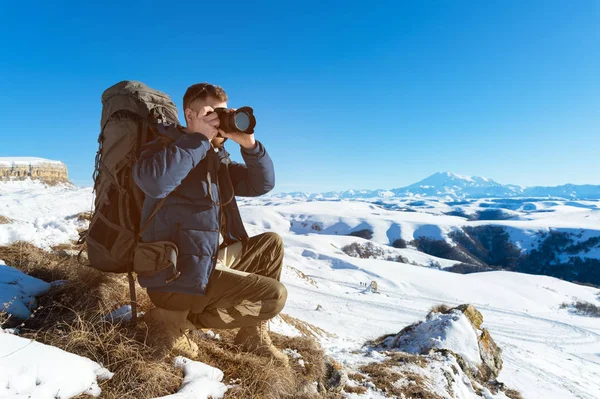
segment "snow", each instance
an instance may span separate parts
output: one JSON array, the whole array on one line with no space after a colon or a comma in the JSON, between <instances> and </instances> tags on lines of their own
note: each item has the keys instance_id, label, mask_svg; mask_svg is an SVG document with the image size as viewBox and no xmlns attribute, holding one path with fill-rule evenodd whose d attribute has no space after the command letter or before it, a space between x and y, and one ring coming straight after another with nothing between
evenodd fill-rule
<instances>
[{"instance_id":1,"label":"snow","mask_svg":"<svg viewBox=\"0 0 600 399\"><path fill-rule=\"evenodd\" d=\"M475 369L481 364L481 360L478 343L478 339L476 333L467 317L460 310L455 310L447 314L434 313L425 321L419 324L412 329L403 334L397 341L395 337L386 340L386 344L392 345L390 348L413 354L427 354L432 348L447 349L451 350L461 356Z\"/></svg>"},{"instance_id":2,"label":"snow","mask_svg":"<svg viewBox=\"0 0 600 399\"><path fill-rule=\"evenodd\" d=\"M0 398L33 398L40 399L69 398L84 393L94 396L99 396L101 391L96 380L111 379L113 374L96 362L35 341L9 334L0 328ZM0 311L21 319L27 319L35 307L35 297L50 290L51 284L30 276L0 262Z\"/></svg>"},{"instance_id":3,"label":"snow","mask_svg":"<svg viewBox=\"0 0 600 399\"><path fill-rule=\"evenodd\" d=\"M455 208L442 202L429 200L422 200L410 206L418 211L409 212L396 210L395 206L404 207L408 201L391 200L387 203L389 208L364 201L325 201L301 202L275 201L271 199L262 203L256 200L242 201L249 206L242 207L241 212L245 222L262 230L269 230L284 234L295 233L296 235L319 234L329 236L344 235L363 229L373 230L373 242L389 246L394 240L401 238L408 242L423 236L450 241L447 236L456 228L489 225L506 227L511 239L521 244L521 248L528 249L539 239L539 232L551 229L570 232L587 231L587 236L581 238L580 242L588 236L600 236L600 222L599 201L581 201L575 206L569 201L546 201L534 202L540 209L535 212L514 211L514 218L510 220L492 220L470 221L462 217L444 215ZM481 209L481 205L489 200L478 200L459 206L467 215ZM532 204L530 200L509 204L517 209L525 203ZM445 261L438 262L444 267L451 266L456 263ZM345 237L344 245L357 240ZM501 207L506 205L500 203L495 203Z\"/></svg>"},{"instance_id":4,"label":"snow","mask_svg":"<svg viewBox=\"0 0 600 399\"><path fill-rule=\"evenodd\" d=\"M97 363L90 360L38 342L9 334L0 328L0 398L34 398L39 399L70 398L83 393L94 396L99 396L101 391L96 380L112 379L113 374ZM50 284L25 274L0 262L0 300L4 305L3 312L20 318L27 318L35 303L35 296L43 294L50 288ZM160 398L195 399L210 398L215 399L222 398L228 388L221 382L224 376L221 370L202 363L177 356L174 361L175 366L184 371L184 380L178 393ZM114 321L127 320L131 317L131 309L128 304L108 314L106 318Z\"/></svg>"},{"instance_id":5,"label":"snow","mask_svg":"<svg viewBox=\"0 0 600 399\"><path fill-rule=\"evenodd\" d=\"M62 161L50 160L42 158L34 157L0 157L0 166L9 167L20 165L31 165L33 166L41 164L47 164L64 165Z\"/></svg>"},{"instance_id":6,"label":"snow","mask_svg":"<svg viewBox=\"0 0 600 399\"><path fill-rule=\"evenodd\" d=\"M351 258L339 249L351 242L367 242L363 239L339 235L362 228L373 229L373 242L383 245L400 236L408 241L423 233L443 238L458 226L473 226L489 224L507 226L511 238L522 242L522 247L529 247L538 237L538 232L553 229L568 231L585 231L584 237L600 235L600 214L597 201L587 201L581 207L561 201L537 201L530 199L521 201L552 212L518 212L518 219L501 221L469 221L464 218L442 214L453 208L440 201L423 200L416 213L389 210L366 201L325 201L303 202L249 199L242 200L241 213L251 236L269 230L278 232L284 239L286 255L282 280L288 288L289 298L284 312L336 334L338 338L323 338L322 344L328 353L350 370L376 358L352 355L368 340L387 334L395 334L407 325L424 319L430 308L441 303L452 305L471 303L484 315L484 326L503 350L504 367L498 379L510 387L521 391L526 398L599 398L600 392L600 320L571 314L559 305L577 300L600 304L598 289L573 284L552 277L528 275L502 271L464 275L449 273L435 269L381 260ZM417 264L428 263L427 256L407 247L401 254L415 253ZM366 291L361 283L367 283L377 281L379 294ZM461 206L471 214L483 200L468 202ZM389 200L390 205L403 204L407 201ZM452 336L456 341L460 336L458 328ZM466 354L471 346L463 348ZM369 397L376 397L372 390Z\"/></svg>"},{"instance_id":7,"label":"snow","mask_svg":"<svg viewBox=\"0 0 600 399\"><path fill-rule=\"evenodd\" d=\"M223 372L217 368L208 365L201 362L191 360L181 356L175 358L174 363L176 367L182 369L184 373L184 379L178 393L171 395L161 397L155 399L221 399L229 388L221 382L224 376Z\"/></svg>"},{"instance_id":8,"label":"snow","mask_svg":"<svg viewBox=\"0 0 600 399\"><path fill-rule=\"evenodd\" d=\"M0 259L0 313L4 313L11 314L20 319L25 319L29 317L31 310L35 308L35 297L44 293L50 289L51 285L43 281L25 274L18 270L8 266Z\"/></svg>"},{"instance_id":9,"label":"snow","mask_svg":"<svg viewBox=\"0 0 600 399\"><path fill-rule=\"evenodd\" d=\"M94 396L99 396L102 392L96 380L111 379L113 374L97 363L90 360L38 342L6 333L0 329L0 398L7 398L64 399L73 397L83 393Z\"/></svg>"},{"instance_id":10,"label":"snow","mask_svg":"<svg viewBox=\"0 0 600 399\"><path fill-rule=\"evenodd\" d=\"M360 365L385 359L384 355L360 351L366 341L387 334L396 334L407 325L423 320L431 307L441 303L452 305L471 303L484 315L484 326L502 350L504 365L498 380L519 391L528 399L594 399L600 396L600 319L577 315L559 307L563 302L584 301L600 305L600 290L574 284L554 278L500 271L465 275L450 273L426 266L438 259L441 267L451 266L453 261L441 260L419 252L413 248L397 249L398 253L419 266L383 260L351 258L340 250L345 245L368 240L343 235L364 228L373 229L372 243L385 247L399 237L409 241L422 235L445 239L452 230L462 226L494 225L505 226L511 238L520 242L522 248L530 248L539 239L539 231L556 230L583 233L581 240L600 235L600 202L526 198L506 200L491 198L450 203L438 198L314 201L264 197L240 199L240 209L249 235L275 230L283 237L286 251L282 279L288 289L288 301L283 312L321 328L335 336L324 335L320 341L326 352L350 371L356 371ZM91 188L46 187L33 182L0 182L0 214L14 219L14 223L0 226L0 244L25 239L46 247L77 238L76 229L83 226L73 215L90 209L92 198ZM468 215L485 208L482 203L513 211L514 219L495 221L470 221L463 217L444 215L450 211L461 209ZM451 329L428 337L437 345L466 339L458 319ZM271 331L297 336L299 331L279 318L271 321ZM475 398L467 382L455 386L456 398ZM435 380L450 363L442 363L422 372ZM461 350L466 357L473 356L467 339ZM378 293L364 289L372 280L378 283ZM373 389L365 397L378 398ZM598 256L595 248L588 256Z\"/></svg>"},{"instance_id":11,"label":"snow","mask_svg":"<svg viewBox=\"0 0 600 399\"><path fill-rule=\"evenodd\" d=\"M122 322L127 322L131 320L132 316L132 310L131 305L127 304L129 305L124 305L105 316L105 320L110 321L115 323Z\"/></svg>"},{"instance_id":12,"label":"snow","mask_svg":"<svg viewBox=\"0 0 600 399\"><path fill-rule=\"evenodd\" d=\"M0 224L0 245L6 245L15 241L27 241L44 248L49 248L54 245L67 242L78 237L78 228L84 227L85 223L77 220L77 214L91 210L93 198L91 187L81 188L66 184L49 187L38 181L32 180L25 181L14 181L0 182L0 215L12 219L15 223L5 224Z\"/></svg>"},{"instance_id":13,"label":"snow","mask_svg":"<svg viewBox=\"0 0 600 399\"><path fill-rule=\"evenodd\" d=\"M297 337L302 336L302 333L296 328L287 323L279 315L268 321L269 330L279 334L291 337Z\"/></svg>"}]
</instances>

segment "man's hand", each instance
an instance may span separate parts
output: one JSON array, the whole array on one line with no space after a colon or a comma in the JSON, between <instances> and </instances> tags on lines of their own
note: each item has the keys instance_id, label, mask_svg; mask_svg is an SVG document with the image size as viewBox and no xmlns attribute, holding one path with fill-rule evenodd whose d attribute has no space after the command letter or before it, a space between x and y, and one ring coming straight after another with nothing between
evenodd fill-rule
<instances>
[{"instance_id":1,"label":"man's hand","mask_svg":"<svg viewBox=\"0 0 600 399\"><path fill-rule=\"evenodd\" d=\"M189 133L197 133L202 134L207 137L210 142L218 133L219 119L218 115L211 106L204 106L200 111L196 112L190 109L186 115L187 119L187 129Z\"/></svg>"},{"instance_id":2,"label":"man's hand","mask_svg":"<svg viewBox=\"0 0 600 399\"><path fill-rule=\"evenodd\" d=\"M242 147L249 150L256 148L256 142L254 134L248 134L237 132L233 132L229 133L225 132L221 129L217 129L221 136L232 140L237 143Z\"/></svg>"},{"instance_id":3,"label":"man's hand","mask_svg":"<svg viewBox=\"0 0 600 399\"><path fill-rule=\"evenodd\" d=\"M242 147L249 150L256 148L257 144L255 139L254 134L248 134L237 132L226 132L219 128L218 131L222 137L230 139L237 143ZM235 111L237 109L231 109Z\"/></svg>"}]
</instances>

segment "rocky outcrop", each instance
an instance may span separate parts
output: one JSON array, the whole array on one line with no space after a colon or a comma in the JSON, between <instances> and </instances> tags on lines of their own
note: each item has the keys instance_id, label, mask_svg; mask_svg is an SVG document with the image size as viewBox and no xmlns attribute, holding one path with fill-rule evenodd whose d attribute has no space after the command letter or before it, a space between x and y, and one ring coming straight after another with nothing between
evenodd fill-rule
<instances>
[{"instance_id":1,"label":"rocky outcrop","mask_svg":"<svg viewBox=\"0 0 600 399\"><path fill-rule=\"evenodd\" d=\"M11 158L0 158L0 180L24 180L28 178L41 181L48 184L66 183L69 182L67 168L65 164L59 161L46 160L41 158L15 157Z\"/></svg>"},{"instance_id":2,"label":"rocky outcrop","mask_svg":"<svg viewBox=\"0 0 600 399\"><path fill-rule=\"evenodd\" d=\"M470 397L479 397L489 399L520 398L518 392L510 390L503 384L497 381L502 365L502 352L487 329L482 328L483 315L469 303L452 308L444 305L434 307L425 320L406 327L397 334L388 335L368 343L364 349L378 353L377 357L384 359L361 367L358 372L349 374L351 379L347 385L352 392L373 385L383 392L395 397L446 398L462 398L467 391Z\"/></svg>"}]
</instances>

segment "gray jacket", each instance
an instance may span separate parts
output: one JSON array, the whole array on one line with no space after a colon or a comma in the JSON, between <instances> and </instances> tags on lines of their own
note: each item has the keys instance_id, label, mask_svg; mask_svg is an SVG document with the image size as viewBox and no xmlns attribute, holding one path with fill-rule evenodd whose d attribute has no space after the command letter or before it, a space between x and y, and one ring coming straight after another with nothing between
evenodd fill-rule
<instances>
[{"instance_id":1,"label":"gray jacket","mask_svg":"<svg viewBox=\"0 0 600 399\"><path fill-rule=\"evenodd\" d=\"M142 242L171 241L177 245L179 251L177 268L181 275L173 281L167 282L174 274L170 269L151 277L138 277L140 285L152 291L174 292L200 295L204 294L211 274L215 266L219 247L219 232L223 232L224 246L239 241L243 242L248 238L234 196L253 197L263 195L273 189L275 180L273 163L260 141L254 150L240 149L245 164L231 162L227 151L222 148L216 153L204 135L183 133L173 126L159 124L159 133L174 141L168 145L158 139L143 146L140 158L134 166L134 181L146 195L142 215L142 223L147 219L160 199L168 196L166 202L150 223L142 238Z\"/></svg>"}]
</instances>

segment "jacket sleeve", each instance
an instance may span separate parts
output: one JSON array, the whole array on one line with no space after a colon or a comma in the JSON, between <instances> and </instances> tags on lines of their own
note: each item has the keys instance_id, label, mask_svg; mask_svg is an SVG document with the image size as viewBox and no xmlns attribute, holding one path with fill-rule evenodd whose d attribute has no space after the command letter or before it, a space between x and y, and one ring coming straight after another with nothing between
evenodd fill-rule
<instances>
[{"instance_id":1,"label":"jacket sleeve","mask_svg":"<svg viewBox=\"0 0 600 399\"><path fill-rule=\"evenodd\" d=\"M229 170L231 179L234 189L235 196L256 197L267 193L273 189L275 185L275 176L273 163L270 157L261 143L257 141L256 149L248 150L241 148L241 154L246 164L230 163Z\"/></svg>"},{"instance_id":2,"label":"jacket sleeve","mask_svg":"<svg viewBox=\"0 0 600 399\"><path fill-rule=\"evenodd\" d=\"M211 146L209 141L203 134L184 134L175 141L166 146L158 140L152 141L143 147L139 158L135 164L133 172L134 181L145 194L153 198L164 198L177 187L188 174L206 155Z\"/></svg>"}]
</instances>

